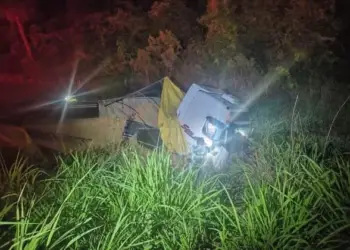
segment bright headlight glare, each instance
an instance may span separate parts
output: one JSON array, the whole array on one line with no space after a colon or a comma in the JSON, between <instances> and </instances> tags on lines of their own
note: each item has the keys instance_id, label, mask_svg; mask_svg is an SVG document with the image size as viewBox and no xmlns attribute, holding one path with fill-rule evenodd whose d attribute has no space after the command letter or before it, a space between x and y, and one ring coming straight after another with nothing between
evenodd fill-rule
<instances>
[{"instance_id":1,"label":"bright headlight glare","mask_svg":"<svg viewBox=\"0 0 350 250\"><path fill-rule=\"evenodd\" d=\"M208 138L204 137L204 141L207 146L210 147L211 147L213 143L212 140L211 140Z\"/></svg>"},{"instance_id":2,"label":"bright headlight glare","mask_svg":"<svg viewBox=\"0 0 350 250\"><path fill-rule=\"evenodd\" d=\"M76 97L68 95L63 99L68 103L72 103L77 101Z\"/></svg>"}]
</instances>

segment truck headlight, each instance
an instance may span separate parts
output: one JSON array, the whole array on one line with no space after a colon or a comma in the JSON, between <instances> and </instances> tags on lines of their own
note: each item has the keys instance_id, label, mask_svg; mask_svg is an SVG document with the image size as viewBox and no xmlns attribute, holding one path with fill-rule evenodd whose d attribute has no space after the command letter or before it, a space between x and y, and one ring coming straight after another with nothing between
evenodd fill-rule
<instances>
[{"instance_id":1,"label":"truck headlight","mask_svg":"<svg viewBox=\"0 0 350 250\"><path fill-rule=\"evenodd\" d=\"M68 95L63 99L68 103L76 102L78 100L73 96Z\"/></svg>"},{"instance_id":2,"label":"truck headlight","mask_svg":"<svg viewBox=\"0 0 350 250\"><path fill-rule=\"evenodd\" d=\"M211 139L204 137L204 141L207 146L210 147L212 146L213 142Z\"/></svg>"}]
</instances>

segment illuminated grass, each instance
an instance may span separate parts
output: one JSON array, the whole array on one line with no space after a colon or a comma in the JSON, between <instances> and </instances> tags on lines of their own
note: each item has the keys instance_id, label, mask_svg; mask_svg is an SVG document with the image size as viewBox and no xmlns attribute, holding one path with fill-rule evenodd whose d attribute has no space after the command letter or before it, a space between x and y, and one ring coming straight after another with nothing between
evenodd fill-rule
<instances>
[{"instance_id":1,"label":"illuminated grass","mask_svg":"<svg viewBox=\"0 0 350 250\"><path fill-rule=\"evenodd\" d=\"M316 154L305 156L305 142L298 140L289 143L275 144L267 138L256 149L256 159L250 164L241 164L244 170L244 193L239 195L228 188L228 181L234 183L243 182L235 177L225 176L225 182L218 182L219 178L215 177L200 182L196 181L197 172L194 170L187 172L172 169L170 159L165 153L154 153L144 156L134 149L124 149L112 154L104 152L86 152L73 155L68 159L61 160L58 173L50 179L37 181L34 188L33 182L18 182L14 196L4 196L0 213L2 219L0 226L8 230L0 236L3 249L213 249L332 249L336 248L345 249L350 245L346 240L350 230L349 206L346 202L350 197L350 165L339 158L319 166L313 159ZM34 170L22 171L19 164L12 169L13 176L24 175L25 181L38 175ZM236 196L243 196L243 202L237 203ZM8 181L15 182L19 179L8 176Z\"/></svg>"},{"instance_id":2,"label":"illuminated grass","mask_svg":"<svg viewBox=\"0 0 350 250\"><path fill-rule=\"evenodd\" d=\"M350 231L350 220L348 200L350 196L350 164L335 158L333 164L327 165L319 165L301 150L303 145L286 143L282 145L261 145L258 158L256 164L246 166L245 176L247 180L242 207L237 207L231 199L231 206L216 205L221 213L218 217L221 226L219 230L220 236L220 245L225 249L347 249L350 245L348 238ZM273 153L274 157L269 154Z\"/></svg>"},{"instance_id":3,"label":"illuminated grass","mask_svg":"<svg viewBox=\"0 0 350 250\"><path fill-rule=\"evenodd\" d=\"M204 231L204 225L207 219L206 216L214 206L211 202L219 193L211 188L212 182L208 181L196 186L194 184L195 173L177 172L170 168L170 158L162 154L154 154L144 158L132 151L124 151L115 156L97 155L74 155L69 163L62 162L60 170L54 178L45 181L44 186L45 190L41 192L40 198L32 197L29 205L21 199L17 206L16 218L27 218L16 223L14 234L15 240L12 244L23 246L22 241L27 244L42 245L46 247L57 246L58 250L74 243L82 249L119 249L134 248L138 246L149 246L149 248L190 249L196 246L200 232ZM16 249L25 249L21 247Z\"/></svg>"}]
</instances>

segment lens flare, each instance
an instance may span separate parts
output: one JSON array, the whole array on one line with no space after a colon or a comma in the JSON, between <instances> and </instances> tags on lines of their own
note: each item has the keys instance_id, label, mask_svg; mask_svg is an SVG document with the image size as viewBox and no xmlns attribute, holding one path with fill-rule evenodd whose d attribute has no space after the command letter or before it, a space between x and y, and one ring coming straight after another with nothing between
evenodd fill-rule
<instances>
[{"instance_id":1,"label":"lens flare","mask_svg":"<svg viewBox=\"0 0 350 250\"><path fill-rule=\"evenodd\" d=\"M277 70L276 69L271 72L267 73L263 79L262 80L262 84L261 82L242 106L240 112L235 113L235 114L232 118L232 120L235 120L243 111L247 109L265 92L266 92L269 87L273 84L277 82L277 81L280 77L281 76ZM287 63L286 64L285 69L290 69L296 61L291 61Z\"/></svg>"}]
</instances>

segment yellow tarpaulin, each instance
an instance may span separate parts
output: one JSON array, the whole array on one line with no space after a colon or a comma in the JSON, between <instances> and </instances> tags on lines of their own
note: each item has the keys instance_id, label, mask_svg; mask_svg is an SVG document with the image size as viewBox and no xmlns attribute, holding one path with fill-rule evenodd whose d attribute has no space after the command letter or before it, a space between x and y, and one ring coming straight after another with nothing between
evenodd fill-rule
<instances>
[{"instance_id":1,"label":"yellow tarpaulin","mask_svg":"<svg viewBox=\"0 0 350 250\"><path fill-rule=\"evenodd\" d=\"M185 94L166 76L163 81L163 87L161 97L161 101L159 109L158 120L158 124L160 131L161 136L163 143L170 152L175 152L181 154L185 154L188 152L187 145L181 126L177 118L176 112Z\"/></svg>"}]
</instances>

